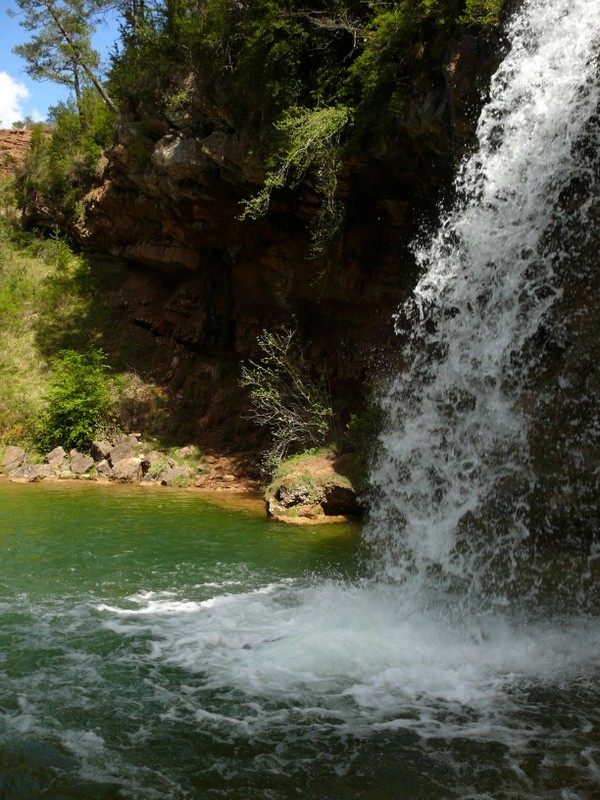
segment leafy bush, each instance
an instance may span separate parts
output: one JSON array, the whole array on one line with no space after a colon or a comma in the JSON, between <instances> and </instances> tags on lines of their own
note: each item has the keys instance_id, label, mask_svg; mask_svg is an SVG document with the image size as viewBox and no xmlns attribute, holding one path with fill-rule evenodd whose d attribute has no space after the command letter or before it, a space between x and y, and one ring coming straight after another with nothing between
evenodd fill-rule
<instances>
[{"instance_id":1,"label":"leafy bush","mask_svg":"<svg viewBox=\"0 0 600 800\"><path fill-rule=\"evenodd\" d=\"M110 406L110 395L107 379L108 368L105 355L101 349L90 348L82 354L72 350L61 350L53 371L48 390L44 397L46 408L38 423L35 443L43 450L49 450L61 444L65 449L74 448L82 450L88 449L106 419Z\"/></svg>"},{"instance_id":2,"label":"leafy bush","mask_svg":"<svg viewBox=\"0 0 600 800\"><path fill-rule=\"evenodd\" d=\"M281 461L290 451L304 449L325 444L332 436L334 415L325 381L321 378L313 378L303 352L295 340L296 331L273 333L265 330L256 339L264 355L260 361L243 366L240 382L242 386L250 388L252 407L249 417L257 424L269 428L272 435L272 444L263 457L265 472L272 473Z\"/></svg>"},{"instance_id":3,"label":"leafy bush","mask_svg":"<svg viewBox=\"0 0 600 800\"><path fill-rule=\"evenodd\" d=\"M33 126L29 151L17 181L17 191L19 206L26 208L31 197L37 193L58 203L75 220L81 212L81 200L87 191L91 182L96 175L103 151L112 141L115 120L113 114L92 89L84 91L78 108L73 101L61 103L50 110L50 129L40 125Z\"/></svg>"}]
</instances>

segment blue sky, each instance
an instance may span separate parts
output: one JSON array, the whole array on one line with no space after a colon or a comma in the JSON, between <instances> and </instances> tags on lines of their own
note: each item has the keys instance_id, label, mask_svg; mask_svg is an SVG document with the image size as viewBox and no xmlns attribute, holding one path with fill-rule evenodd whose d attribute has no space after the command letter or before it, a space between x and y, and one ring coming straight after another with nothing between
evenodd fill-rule
<instances>
[{"instance_id":1,"label":"blue sky","mask_svg":"<svg viewBox=\"0 0 600 800\"><path fill-rule=\"evenodd\" d=\"M12 53L12 48L28 40L30 33L19 25L18 17L10 17L7 13L7 9L19 10L14 0L0 0L0 128L10 128L14 122L30 115L34 120L45 120L49 107L68 97L68 92L65 88L47 81L34 82L26 74L24 61ZM99 24L94 39L94 45L99 51L106 58L117 36L117 27L114 19L105 24Z\"/></svg>"}]
</instances>

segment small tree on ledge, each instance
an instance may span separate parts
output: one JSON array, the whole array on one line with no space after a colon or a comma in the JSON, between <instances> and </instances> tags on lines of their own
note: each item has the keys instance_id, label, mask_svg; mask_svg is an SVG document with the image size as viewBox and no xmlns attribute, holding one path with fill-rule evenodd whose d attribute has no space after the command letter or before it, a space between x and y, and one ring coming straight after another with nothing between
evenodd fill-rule
<instances>
[{"instance_id":1,"label":"small tree on ledge","mask_svg":"<svg viewBox=\"0 0 600 800\"><path fill-rule=\"evenodd\" d=\"M272 473L291 450L299 450L326 444L332 437L334 416L325 379L312 377L302 349L295 341L296 331L285 330L279 334L263 330L256 340L264 355L260 361L251 361L242 367L241 385L249 388L252 407L249 416L257 425L269 427L272 435L272 444L263 457L265 472Z\"/></svg>"}]
</instances>

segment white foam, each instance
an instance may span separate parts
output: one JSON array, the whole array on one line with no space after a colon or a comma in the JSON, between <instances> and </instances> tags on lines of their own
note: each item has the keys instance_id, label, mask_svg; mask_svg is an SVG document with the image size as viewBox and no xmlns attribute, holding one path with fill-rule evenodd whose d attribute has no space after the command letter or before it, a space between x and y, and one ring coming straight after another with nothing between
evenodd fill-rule
<instances>
[{"instance_id":1,"label":"white foam","mask_svg":"<svg viewBox=\"0 0 600 800\"><path fill-rule=\"evenodd\" d=\"M165 609L154 601L136 612L105 609L107 627L133 637L151 632L145 659L176 667L196 677L195 687L184 692L197 719L206 718L239 724L265 723L265 708L282 713L273 703L295 704L338 715L347 730L363 731L365 726L408 726L425 735L441 734L444 717L462 707L475 713L468 725L461 723L461 732L471 727L483 736L491 732L488 716L511 710L513 689L530 680L555 685L578 676L593 675L600 660L600 632L592 620L576 620L527 622L498 614L464 619L459 626L451 621L447 608L419 610L415 603L402 601L393 587L328 582L310 586L270 585L251 593L232 594L197 603L181 602L178 613L176 605L165 600ZM242 693L247 703L254 698L261 710L234 717L203 705L205 691ZM446 735L455 735L454 723L449 721Z\"/></svg>"}]
</instances>

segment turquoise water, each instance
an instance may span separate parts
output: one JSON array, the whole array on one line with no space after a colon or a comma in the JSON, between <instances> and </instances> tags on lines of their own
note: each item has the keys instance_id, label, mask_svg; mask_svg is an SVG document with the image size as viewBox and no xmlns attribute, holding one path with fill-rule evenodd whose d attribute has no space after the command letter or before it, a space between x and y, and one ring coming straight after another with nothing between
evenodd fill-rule
<instances>
[{"instance_id":1,"label":"turquoise water","mask_svg":"<svg viewBox=\"0 0 600 800\"><path fill-rule=\"evenodd\" d=\"M90 486L0 484L0 797L4 799L227 798L377 798L598 798L600 738L598 675L600 632L592 616L529 621L510 616L452 621L444 603L425 608L393 587L361 580L360 530L357 526L291 527L267 522L260 508L242 505L228 510L191 493Z\"/></svg>"}]
</instances>

